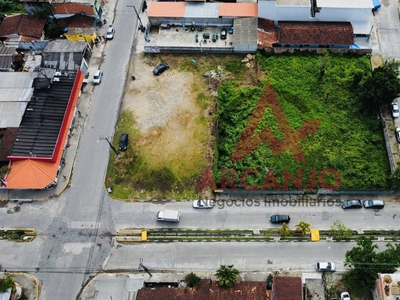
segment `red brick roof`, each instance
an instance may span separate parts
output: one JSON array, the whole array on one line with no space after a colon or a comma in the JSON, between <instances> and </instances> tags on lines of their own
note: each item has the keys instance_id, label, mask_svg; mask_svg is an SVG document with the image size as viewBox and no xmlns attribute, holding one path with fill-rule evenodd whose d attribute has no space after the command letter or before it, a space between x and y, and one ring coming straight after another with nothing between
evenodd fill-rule
<instances>
[{"instance_id":1,"label":"red brick roof","mask_svg":"<svg viewBox=\"0 0 400 300\"><path fill-rule=\"evenodd\" d=\"M186 292L184 288L159 288L153 289L148 287L139 289L136 300L214 300L266 300L266 282L252 282L248 281L236 283L233 288L220 288L216 282L211 282L207 279L202 279L200 288L198 290L194 289L188 288Z\"/></svg>"},{"instance_id":2,"label":"red brick roof","mask_svg":"<svg viewBox=\"0 0 400 300\"><path fill-rule=\"evenodd\" d=\"M258 18L258 48L261 49L267 47L272 47L272 45L278 42L277 34L275 31L274 25L274 21L268 19Z\"/></svg>"},{"instance_id":3,"label":"red brick roof","mask_svg":"<svg viewBox=\"0 0 400 300\"><path fill-rule=\"evenodd\" d=\"M352 45L354 42L353 28L350 22L292 22L284 21L282 22L278 22L278 39L280 44L298 44L309 45L313 44L326 45Z\"/></svg>"},{"instance_id":4,"label":"red brick roof","mask_svg":"<svg viewBox=\"0 0 400 300\"><path fill-rule=\"evenodd\" d=\"M0 26L0 37L8 36L14 34L19 34L17 35L33 38L40 39L45 25L45 20L41 20L31 16L24 14L20 14L18 15L14 15L6 17L3 21Z\"/></svg>"},{"instance_id":5,"label":"red brick roof","mask_svg":"<svg viewBox=\"0 0 400 300\"><path fill-rule=\"evenodd\" d=\"M273 284L272 288L274 300L302 300L302 285L300 277L278 276L273 276Z\"/></svg>"},{"instance_id":6,"label":"red brick roof","mask_svg":"<svg viewBox=\"0 0 400 300\"><path fill-rule=\"evenodd\" d=\"M73 16L68 18L64 18L58 19L57 24L63 27L74 28L89 28L94 26L95 18L90 16L80 14L76 14Z\"/></svg>"},{"instance_id":7,"label":"red brick roof","mask_svg":"<svg viewBox=\"0 0 400 300\"><path fill-rule=\"evenodd\" d=\"M57 14L85 14L91 16L95 15L94 14L94 10L92 6L92 5L83 4L77 3L68 2L66 3L56 3L52 5L54 13Z\"/></svg>"}]
</instances>

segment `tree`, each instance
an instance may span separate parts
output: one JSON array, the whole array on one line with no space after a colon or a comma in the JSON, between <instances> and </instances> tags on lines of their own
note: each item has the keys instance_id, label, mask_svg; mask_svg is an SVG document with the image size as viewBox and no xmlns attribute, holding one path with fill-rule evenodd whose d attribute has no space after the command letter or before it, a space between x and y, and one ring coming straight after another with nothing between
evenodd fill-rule
<instances>
[{"instance_id":1,"label":"tree","mask_svg":"<svg viewBox=\"0 0 400 300\"><path fill-rule=\"evenodd\" d=\"M224 265L220 265L220 267L217 271L215 275L218 278L219 282L219 286L223 286L232 287L236 282L239 271L238 269L234 268L234 265L230 265L226 266Z\"/></svg>"},{"instance_id":2,"label":"tree","mask_svg":"<svg viewBox=\"0 0 400 300\"><path fill-rule=\"evenodd\" d=\"M2 279L0 279L0 292L6 292L8 288L12 288L14 284L14 282L11 276L7 276L6 278Z\"/></svg>"},{"instance_id":3,"label":"tree","mask_svg":"<svg viewBox=\"0 0 400 300\"><path fill-rule=\"evenodd\" d=\"M373 70L370 77L365 80L363 84L360 85L359 93L364 109L370 112L376 112L379 106L379 105L386 104L393 101L400 93L400 82L398 78L399 73L398 69L399 63L393 60L391 61L386 61L384 66L379 67Z\"/></svg>"},{"instance_id":4,"label":"tree","mask_svg":"<svg viewBox=\"0 0 400 300\"><path fill-rule=\"evenodd\" d=\"M400 187L400 165L398 166L397 166L394 172L390 175L388 179L389 185L391 189L399 189Z\"/></svg>"},{"instance_id":5,"label":"tree","mask_svg":"<svg viewBox=\"0 0 400 300\"><path fill-rule=\"evenodd\" d=\"M290 230L289 226L285 223L284 222L282 226L278 231L282 237L289 236L290 234Z\"/></svg>"},{"instance_id":6,"label":"tree","mask_svg":"<svg viewBox=\"0 0 400 300\"><path fill-rule=\"evenodd\" d=\"M300 223L296 225L296 231L297 231L302 233L302 236L305 236L307 232L310 232L310 224L303 221L300 222Z\"/></svg>"},{"instance_id":7,"label":"tree","mask_svg":"<svg viewBox=\"0 0 400 300\"><path fill-rule=\"evenodd\" d=\"M357 241L357 246L346 252L345 266L347 266L353 269L346 273L343 277L343 282L351 288L355 296L360 296L370 291L374 286L376 277L378 273L392 273L396 271L398 266L400 266L400 244L394 245L390 243L386 244L387 249L379 253L375 252L378 248L377 244L373 244L373 237L368 237L362 236Z\"/></svg>"},{"instance_id":8,"label":"tree","mask_svg":"<svg viewBox=\"0 0 400 300\"><path fill-rule=\"evenodd\" d=\"M197 276L197 275L192 272L185 276L185 280L188 286L193 288L194 286L197 290L200 287L201 283L201 278Z\"/></svg>"},{"instance_id":9,"label":"tree","mask_svg":"<svg viewBox=\"0 0 400 300\"><path fill-rule=\"evenodd\" d=\"M330 229L330 233L334 238L339 240L343 238L347 238L351 237L353 233L352 229L345 226L340 220L336 220Z\"/></svg>"}]
</instances>

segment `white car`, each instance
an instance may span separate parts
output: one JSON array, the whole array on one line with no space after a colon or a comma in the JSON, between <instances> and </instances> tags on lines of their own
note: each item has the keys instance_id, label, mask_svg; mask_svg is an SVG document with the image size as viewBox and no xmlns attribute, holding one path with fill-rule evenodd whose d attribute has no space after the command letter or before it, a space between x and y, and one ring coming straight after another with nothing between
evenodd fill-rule
<instances>
[{"instance_id":1,"label":"white car","mask_svg":"<svg viewBox=\"0 0 400 300\"><path fill-rule=\"evenodd\" d=\"M96 85L100 84L102 79L103 73L101 70L97 70L94 75L93 80L93 84Z\"/></svg>"},{"instance_id":2,"label":"white car","mask_svg":"<svg viewBox=\"0 0 400 300\"><path fill-rule=\"evenodd\" d=\"M108 40L112 40L114 37L115 32L114 28L110 26L107 31L106 38Z\"/></svg>"},{"instance_id":3,"label":"white car","mask_svg":"<svg viewBox=\"0 0 400 300\"><path fill-rule=\"evenodd\" d=\"M193 202L193 206L194 208L205 209L210 209L214 207L214 201L212 200L194 200Z\"/></svg>"},{"instance_id":4,"label":"white car","mask_svg":"<svg viewBox=\"0 0 400 300\"><path fill-rule=\"evenodd\" d=\"M340 300L351 300L350 296L348 292L342 292L340 296Z\"/></svg>"},{"instance_id":5,"label":"white car","mask_svg":"<svg viewBox=\"0 0 400 300\"><path fill-rule=\"evenodd\" d=\"M396 140L397 138L398 143L400 143L400 129L398 126L395 130Z\"/></svg>"},{"instance_id":6,"label":"white car","mask_svg":"<svg viewBox=\"0 0 400 300\"><path fill-rule=\"evenodd\" d=\"M331 262L318 262L316 265L316 270L320 272L334 272L336 271L336 267L335 263Z\"/></svg>"},{"instance_id":7,"label":"white car","mask_svg":"<svg viewBox=\"0 0 400 300\"><path fill-rule=\"evenodd\" d=\"M398 118L400 115L398 104L396 102L392 102L394 103L391 103L392 109L392 117L394 118Z\"/></svg>"}]
</instances>

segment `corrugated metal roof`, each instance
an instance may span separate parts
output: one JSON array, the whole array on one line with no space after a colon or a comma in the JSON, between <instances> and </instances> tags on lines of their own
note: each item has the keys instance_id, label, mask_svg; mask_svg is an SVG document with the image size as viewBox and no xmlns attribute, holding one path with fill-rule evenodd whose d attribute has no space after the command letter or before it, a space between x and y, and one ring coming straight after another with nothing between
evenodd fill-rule
<instances>
[{"instance_id":1,"label":"corrugated metal roof","mask_svg":"<svg viewBox=\"0 0 400 300\"><path fill-rule=\"evenodd\" d=\"M211 18L218 18L219 16L220 3L186 3L185 17L188 18L194 17Z\"/></svg>"},{"instance_id":2,"label":"corrugated metal roof","mask_svg":"<svg viewBox=\"0 0 400 300\"><path fill-rule=\"evenodd\" d=\"M149 6L147 15L149 16L147 17L184 17L186 5L188 3L182 2L151 2L147 5Z\"/></svg>"},{"instance_id":3,"label":"corrugated metal roof","mask_svg":"<svg viewBox=\"0 0 400 300\"><path fill-rule=\"evenodd\" d=\"M374 6L372 0L350 0L352 1L346 0L317 0L317 6L320 7L325 8L323 7L332 8L374 8Z\"/></svg>"},{"instance_id":4,"label":"corrugated metal roof","mask_svg":"<svg viewBox=\"0 0 400 300\"><path fill-rule=\"evenodd\" d=\"M46 53L53 52L77 52L82 53L85 49L87 46L87 42L83 41L79 41L61 40L56 40L48 43L43 52L48 52Z\"/></svg>"},{"instance_id":5,"label":"corrugated metal roof","mask_svg":"<svg viewBox=\"0 0 400 300\"><path fill-rule=\"evenodd\" d=\"M256 3L220 3L220 7L219 16L224 17L258 17L258 4Z\"/></svg>"},{"instance_id":6,"label":"corrugated metal roof","mask_svg":"<svg viewBox=\"0 0 400 300\"><path fill-rule=\"evenodd\" d=\"M17 48L18 47L12 47L0 46L0 56L6 55L10 55L12 56L15 52Z\"/></svg>"},{"instance_id":7,"label":"corrugated metal roof","mask_svg":"<svg viewBox=\"0 0 400 300\"><path fill-rule=\"evenodd\" d=\"M310 0L276 0L276 5L279 6L303 6L310 7Z\"/></svg>"}]
</instances>

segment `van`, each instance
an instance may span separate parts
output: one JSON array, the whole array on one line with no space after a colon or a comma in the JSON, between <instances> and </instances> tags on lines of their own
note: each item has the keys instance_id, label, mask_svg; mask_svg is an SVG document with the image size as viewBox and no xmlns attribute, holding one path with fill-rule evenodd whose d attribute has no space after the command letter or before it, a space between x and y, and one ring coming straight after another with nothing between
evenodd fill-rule
<instances>
[{"instance_id":1,"label":"van","mask_svg":"<svg viewBox=\"0 0 400 300\"><path fill-rule=\"evenodd\" d=\"M363 204L365 208L380 209L384 208L384 201L382 200L365 200L363 203Z\"/></svg>"},{"instance_id":2,"label":"van","mask_svg":"<svg viewBox=\"0 0 400 300\"><path fill-rule=\"evenodd\" d=\"M157 214L156 219L157 221L170 222L176 222L176 223L180 221L180 213L179 211L171 210L167 210L163 211L159 211Z\"/></svg>"}]
</instances>

